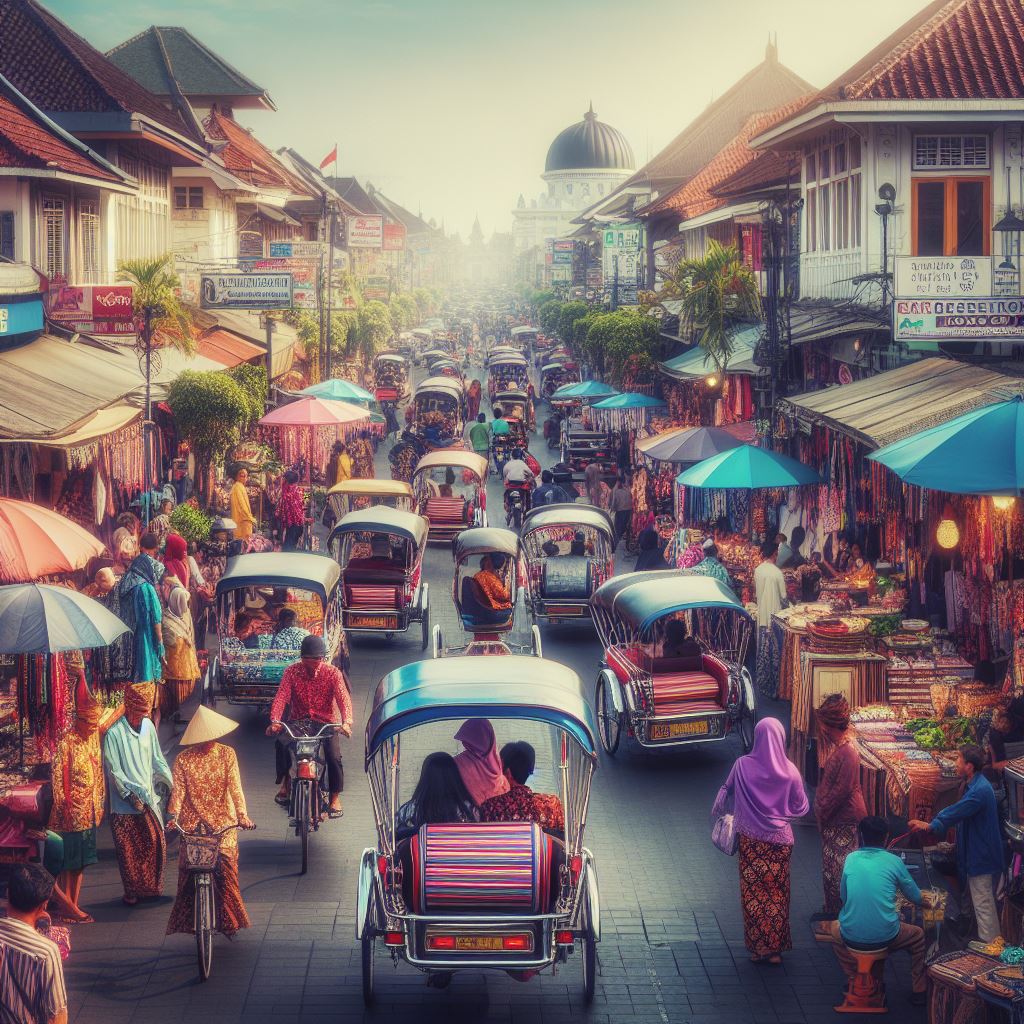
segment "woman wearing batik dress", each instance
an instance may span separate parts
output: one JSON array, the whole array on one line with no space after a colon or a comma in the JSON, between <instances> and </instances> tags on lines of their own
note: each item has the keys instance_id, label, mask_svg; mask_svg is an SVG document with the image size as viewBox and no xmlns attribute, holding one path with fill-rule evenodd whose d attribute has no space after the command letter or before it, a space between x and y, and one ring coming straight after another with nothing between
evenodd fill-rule
<instances>
[{"instance_id":1,"label":"woman wearing batik dress","mask_svg":"<svg viewBox=\"0 0 1024 1024\"><path fill-rule=\"evenodd\" d=\"M712 813L717 817L732 801L735 828L739 836L738 856L745 943L753 962L781 963L781 954L792 948L789 914L791 856L794 839L790 821L807 813L809 806L799 773L785 754L785 729L778 720L765 717L756 724L751 753L738 759L718 795Z\"/></svg>"}]
</instances>

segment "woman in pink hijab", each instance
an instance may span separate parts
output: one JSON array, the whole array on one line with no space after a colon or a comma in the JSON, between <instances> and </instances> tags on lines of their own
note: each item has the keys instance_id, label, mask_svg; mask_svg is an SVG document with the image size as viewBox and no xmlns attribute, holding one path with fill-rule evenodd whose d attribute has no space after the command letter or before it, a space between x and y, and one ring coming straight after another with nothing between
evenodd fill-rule
<instances>
[{"instance_id":1,"label":"woman in pink hijab","mask_svg":"<svg viewBox=\"0 0 1024 1024\"><path fill-rule=\"evenodd\" d=\"M492 797L501 795L509 791L509 782L503 772L503 768L496 744L495 734L491 723L485 719L469 719L459 728L454 738L463 744L464 750L456 756L455 760L464 784L475 804L479 806Z\"/></svg>"}]
</instances>

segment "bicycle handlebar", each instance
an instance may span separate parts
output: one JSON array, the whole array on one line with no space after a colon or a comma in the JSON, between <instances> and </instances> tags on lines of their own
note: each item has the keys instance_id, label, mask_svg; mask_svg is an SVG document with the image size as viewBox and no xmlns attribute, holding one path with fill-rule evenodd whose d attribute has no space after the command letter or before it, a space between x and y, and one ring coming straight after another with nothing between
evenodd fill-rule
<instances>
[{"instance_id":1,"label":"bicycle handlebar","mask_svg":"<svg viewBox=\"0 0 1024 1024\"><path fill-rule=\"evenodd\" d=\"M176 819L168 822L176 831L185 836L204 838L218 838L230 831L236 829L242 829L245 827L240 823L230 824L219 830L207 832L189 832L181 828Z\"/></svg>"},{"instance_id":2,"label":"bicycle handlebar","mask_svg":"<svg viewBox=\"0 0 1024 1024\"><path fill-rule=\"evenodd\" d=\"M294 733L286 722L280 721L272 721L271 725L280 725L292 740L307 739L321 739L330 734L331 731L342 728L344 723L324 723L319 731L315 734L298 734Z\"/></svg>"}]
</instances>

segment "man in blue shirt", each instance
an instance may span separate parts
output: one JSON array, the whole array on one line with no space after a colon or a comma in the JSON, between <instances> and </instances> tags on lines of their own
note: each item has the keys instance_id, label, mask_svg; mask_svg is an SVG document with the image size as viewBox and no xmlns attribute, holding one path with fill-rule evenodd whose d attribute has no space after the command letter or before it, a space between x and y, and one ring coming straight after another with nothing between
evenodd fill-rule
<instances>
[{"instance_id":1,"label":"man in blue shirt","mask_svg":"<svg viewBox=\"0 0 1024 1024\"><path fill-rule=\"evenodd\" d=\"M966 878L974 911L979 939L986 943L993 943L1000 935L1000 923L993 893L994 886L1004 871L1003 843L995 796L991 785L982 773L985 758L980 747L970 744L961 747L958 754L958 768L966 783L964 793L959 801L939 812L930 823L911 819L910 826L916 832L930 831L941 838L949 828L956 827L957 868L962 878Z\"/></svg>"},{"instance_id":2,"label":"man in blue shirt","mask_svg":"<svg viewBox=\"0 0 1024 1024\"><path fill-rule=\"evenodd\" d=\"M840 892L843 902L839 917L831 926L837 960L850 980L856 975L857 963L851 950L873 950L887 947L890 952L906 950L911 957L912 1005L924 1005L926 987L924 931L919 926L903 923L896 909L897 890L916 906L922 904L922 894L901 858L883 849L889 830L885 820L877 816L868 816L861 820L859 827L862 847L847 855L842 874ZM878 981L882 980L884 961L876 963Z\"/></svg>"}]
</instances>

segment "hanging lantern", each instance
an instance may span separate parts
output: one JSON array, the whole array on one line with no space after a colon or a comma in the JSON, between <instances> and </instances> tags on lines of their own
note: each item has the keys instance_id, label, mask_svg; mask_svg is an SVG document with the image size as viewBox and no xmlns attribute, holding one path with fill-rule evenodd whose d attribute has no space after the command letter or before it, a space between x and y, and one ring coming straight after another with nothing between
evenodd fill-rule
<instances>
[{"instance_id":1,"label":"hanging lantern","mask_svg":"<svg viewBox=\"0 0 1024 1024\"><path fill-rule=\"evenodd\" d=\"M993 496L992 500L994 509L1000 511L1010 511L1015 505L1016 499L1012 496Z\"/></svg>"},{"instance_id":2,"label":"hanging lantern","mask_svg":"<svg viewBox=\"0 0 1024 1024\"><path fill-rule=\"evenodd\" d=\"M936 532L936 541L941 548L948 550L956 548L960 540L960 534L951 506L947 503L944 508L941 520L938 525Z\"/></svg>"}]
</instances>

